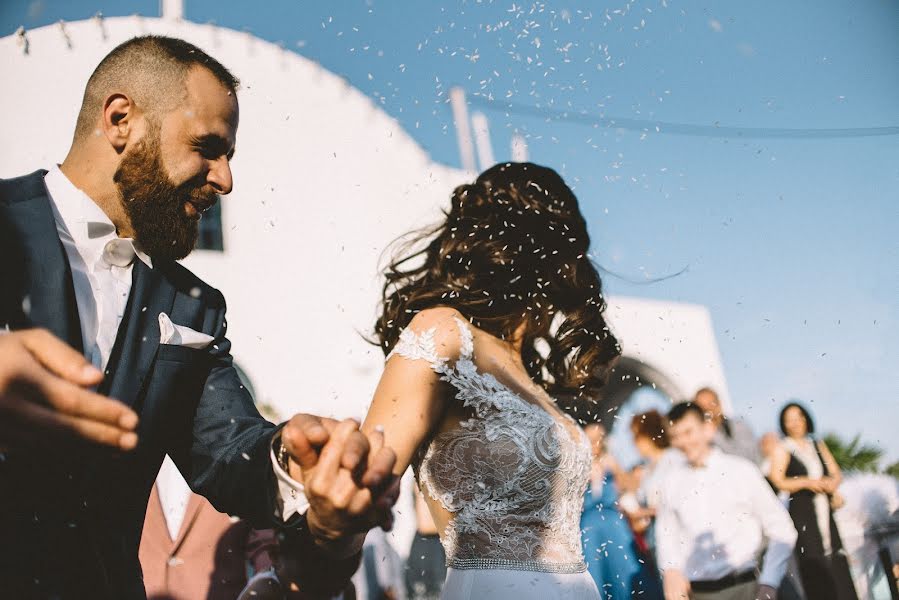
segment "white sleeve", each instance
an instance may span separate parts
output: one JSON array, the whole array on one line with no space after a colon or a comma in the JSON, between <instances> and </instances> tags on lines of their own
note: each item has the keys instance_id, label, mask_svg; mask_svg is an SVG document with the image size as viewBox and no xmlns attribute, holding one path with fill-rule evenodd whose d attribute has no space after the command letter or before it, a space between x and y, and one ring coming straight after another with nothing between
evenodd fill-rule
<instances>
[{"instance_id":1,"label":"white sleeve","mask_svg":"<svg viewBox=\"0 0 899 600\"><path fill-rule=\"evenodd\" d=\"M760 523L768 543L759 577L760 584L778 588L784 575L797 538L797 533L789 514L758 470L752 468L745 479L747 483L747 495L751 501L754 512Z\"/></svg>"},{"instance_id":2,"label":"white sleeve","mask_svg":"<svg viewBox=\"0 0 899 600\"><path fill-rule=\"evenodd\" d=\"M686 565L686 550L687 546L677 513L671 501L671 496L667 489L670 478L664 478L658 490L658 501L655 530L657 555L659 567L662 571L673 570L684 573Z\"/></svg>"},{"instance_id":3,"label":"white sleeve","mask_svg":"<svg viewBox=\"0 0 899 600\"><path fill-rule=\"evenodd\" d=\"M296 513L301 515L305 513L309 506L308 501L304 493L304 488L302 484L292 479L287 472L284 471L278 463L273 450L270 455L277 482L278 492L276 496L277 507L284 521L286 521Z\"/></svg>"}]
</instances>

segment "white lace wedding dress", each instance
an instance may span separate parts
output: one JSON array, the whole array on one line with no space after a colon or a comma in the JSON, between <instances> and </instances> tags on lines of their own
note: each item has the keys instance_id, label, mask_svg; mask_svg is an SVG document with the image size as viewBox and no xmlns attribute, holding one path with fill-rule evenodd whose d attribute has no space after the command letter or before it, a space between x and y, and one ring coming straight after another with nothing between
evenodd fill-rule
<instances>
[{"instance_id":1,"label":"white lace wedding dress","mask_svg":"<svg viewBox=\"0 0 899 600\"><path fill-rule=\"evenodd\" d=\"M420 487L452 515L441 538L447 557L448 573L443 592L443 599L552 600L599 600L599 592L587 571L583 556L579 526L584 494L590 473L591 458L588 440L573 419L556 409L555 414L527 400L489 374L475 368L472 333L466 320L455 318L461 338L461 355L454 361L439 355L434 340L435 329L421 332L405 329L391 354L428 362L433 370L456 389L456 398L474 413L455 429L438 434L418 455L413 464Z\"/></svg>"}]
</instances>

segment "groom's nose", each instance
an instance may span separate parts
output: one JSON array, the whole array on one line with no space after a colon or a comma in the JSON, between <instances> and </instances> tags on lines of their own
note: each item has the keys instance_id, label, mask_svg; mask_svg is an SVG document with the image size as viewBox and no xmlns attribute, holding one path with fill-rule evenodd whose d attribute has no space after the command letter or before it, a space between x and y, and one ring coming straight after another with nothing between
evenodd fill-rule
<instances>
[{"instance_id":1,"label":"groom's nose","mask_svg":"<svg viewBox=\"0 0 899 600\"><path fill-rule=\"evenodd\" d=\"M207 183L213 187L217 194L222 195L229 194L233 188L233 180L229 162L227 158L223 156L212 162L212 164L207 174Z\"/></svg>"}]
</instances>

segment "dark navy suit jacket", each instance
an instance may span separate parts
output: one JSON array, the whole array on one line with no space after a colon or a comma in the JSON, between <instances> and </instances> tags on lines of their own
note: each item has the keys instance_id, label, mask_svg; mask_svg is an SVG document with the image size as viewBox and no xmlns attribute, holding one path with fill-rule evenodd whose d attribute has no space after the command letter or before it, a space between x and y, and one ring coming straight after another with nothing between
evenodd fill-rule
<instances>
[{"instance_id":1,"label":"dark navy suit jacket","mask_svg":"<svg viewBox=\"0 0 899 600\"><path fill-rule=\"evenodd\" d=\"M99 392L129 404L140 416L138 448L128 453L93 447L84 449L0 455L0 597L141 599L145 596L138 559L138 548L148 497L164 455L169 453L194 491L208 498L218 510L245 518L258 528L285 527L275 512L276 485L269 453L276 426L262 419L234 369L226 329L224 296L174 261L155 261L152 269L136 259L130 296ZM0 325L14 330L41 326L80 350L83 344L69 263L57 232L42 170L23 177L0 181ZM215 341L206 350L160 344L158 314L167 313L173 322L213 336ZM288 537L308 555L308 565L320 562L302 526L302 519L295 518L287 527ZM353 567L325 562L313 570L339 572Z\"/></svg>"}]
</instances>

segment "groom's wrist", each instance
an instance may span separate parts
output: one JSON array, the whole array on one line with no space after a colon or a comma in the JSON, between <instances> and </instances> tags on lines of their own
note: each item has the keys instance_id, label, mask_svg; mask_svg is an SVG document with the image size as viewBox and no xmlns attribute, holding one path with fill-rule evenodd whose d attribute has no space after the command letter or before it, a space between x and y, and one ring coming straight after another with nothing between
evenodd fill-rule
<instances>
[{"instance_id":1,"label":"groom's wrist","mask_svg":"<svg viewBox=\"0 0 899 600\"><path fill-rule=\"evenodd\" d=\"M294 520L294 518L305 513L309 505L302 482L295 478L295 474L285 471L278 459L278 453L280 444L279 435L277 431L270 441L270 460L274 476L275 492L275 515L280 517L279 523L286 523Z\"/></svg>"},{"instance_id":2,"label":"groom's wrist","mask_svg":"<svg viewBox=\"0 0 899 600\"><path fill-rule=\"evenodd\" d=\"M298 486L302 487L303 477L302 470L298 464L291 457L282 439L282 429L278 429L273 435L271 445L272 454L275 462L282 472Z\"/></svg>"},{"instance_id":3,"label":"groom's wrist","mask_svg":"<svg viewBox=\"0 0 899 600\"><path fill-rule=\"evenodd\" d=\"M279 428L272 437L271 448L277 463L280 468L287 473L290 473L289 464L289 456L282 439L282 429Z\"/></svg>"}]
</instances>

